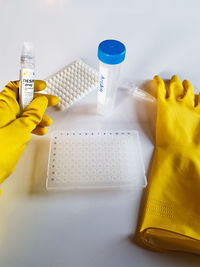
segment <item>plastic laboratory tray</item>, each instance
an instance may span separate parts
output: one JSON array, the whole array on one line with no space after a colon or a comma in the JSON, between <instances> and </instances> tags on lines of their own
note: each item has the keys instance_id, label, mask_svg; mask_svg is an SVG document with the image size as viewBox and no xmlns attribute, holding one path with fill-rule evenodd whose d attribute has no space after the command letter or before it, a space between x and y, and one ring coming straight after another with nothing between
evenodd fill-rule
<instances>
[{"instance_id":1,"label":"plastic laboratory tray","mask_svg":"<svg viewBox=\"0 0 200 267\"><path fill-rule=\"evenodd\" d=\"M66 189L70 190L79 189L117 189L139 187L143 187L147 184L142 156L138 131L102 131L96 132L88 131L84 132L70 131L58 131L52 133L50 144L48 170L46 186L48 190L55 189Z\"/></svg>"}]
</instances>

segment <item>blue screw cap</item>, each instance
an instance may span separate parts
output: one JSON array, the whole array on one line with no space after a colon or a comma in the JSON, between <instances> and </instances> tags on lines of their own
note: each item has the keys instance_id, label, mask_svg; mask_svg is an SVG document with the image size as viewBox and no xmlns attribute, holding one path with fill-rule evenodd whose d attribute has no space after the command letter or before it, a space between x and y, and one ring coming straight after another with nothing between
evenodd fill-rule
<instances>
[{"instance_id":1,"label":"blue screw cap","mask_svg":"<svg viewBox=\"0 0 200 267\"><path fill-rule=\"evenodd\" d=\"M122 42L115 40L105 40L100 43L98 47L98 59L104 63L112 65L118 64L124 61L126 52L126 48L124 44Z\"/></svg>"}]
</instances>

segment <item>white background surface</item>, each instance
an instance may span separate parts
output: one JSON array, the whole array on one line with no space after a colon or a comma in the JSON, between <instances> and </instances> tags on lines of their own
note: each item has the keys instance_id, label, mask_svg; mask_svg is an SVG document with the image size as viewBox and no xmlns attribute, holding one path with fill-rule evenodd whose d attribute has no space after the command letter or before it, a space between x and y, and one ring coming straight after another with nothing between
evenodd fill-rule
<instances>
[{"instance_id":1,"label":"white background surface","mask_svg":"<svg viewBox=\"0 0 200 267\"><path fill-rule=\"evenodd\" d=\"M67 111L61 113L51 109L47 112L53 119L54 123L46 137L38 138L34 137L27 147L14 173L2 186L2 195L0 199L0 267L25 267L34 266L63 267L84 267L93 266L98 267L159 266L200 266L200 257L193 255L177 253L173 254L160 254L144 250L133 243L130 238L135 232L142 190L135 190L131 192L115 192L47 193L45 189L49 134L54 130L62 129L138 129L140 133L145 164L147 173L153 149L153 137L156 105L144 101L134 100L129 93L121 89L118 95L116 111L109 117L98 117L95 112L96 92L90 94ZM23 40L31 40L35 43L37 64L36 70L38 78L42 79L58 70L75 59L82 58L93 67L97 68L98 64L96 56L98 43L107 38L119 39L127 45L127 57L121 74L122 82L129 81L137 83L151 78L156 74L160 74L162 78L168 78L173 74L177 74L182 78L190 79L196 90L200 87L199 63L200 59L200 37L199 33L200 21L199 11L200 7L199 1L170 0L166 1L152 0L148 1L118 0L85 1L59 0L22 1L0 0L0 85L2 89L8 81L18 79L19 56Z\"/></svg>"}]
</instances>

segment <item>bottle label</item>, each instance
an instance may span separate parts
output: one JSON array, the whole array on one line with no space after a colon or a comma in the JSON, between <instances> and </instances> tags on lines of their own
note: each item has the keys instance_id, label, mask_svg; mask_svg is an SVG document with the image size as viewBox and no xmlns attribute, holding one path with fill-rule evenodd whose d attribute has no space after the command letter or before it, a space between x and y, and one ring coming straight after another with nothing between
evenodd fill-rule
<instances>
[{"instance_id":1,"label":"bottle label","mask_svg":"<svg viewBox=\"0 0 200 267\"><path fill-rule=\"evenodd\" d=\"M33 99L34 91L34 85L35 73L34 69L25 69L25 68L20 71L20 105L22 110L24 110L30 103Z\"/></svg>"},{"instance_id":2,"label":"bottle label","mask_svg":"<svg viewBox=\"0 0 200 267\"><path fill-rule=\"evenodd\" d=\"M98 98L98 102L101 104L106 104L106 100L107 88L107 84L108 80L107 79L108 75L108 71L106 67L101 66L100 68L99 79L99 83Z\"/></svg>"}]
</instances>

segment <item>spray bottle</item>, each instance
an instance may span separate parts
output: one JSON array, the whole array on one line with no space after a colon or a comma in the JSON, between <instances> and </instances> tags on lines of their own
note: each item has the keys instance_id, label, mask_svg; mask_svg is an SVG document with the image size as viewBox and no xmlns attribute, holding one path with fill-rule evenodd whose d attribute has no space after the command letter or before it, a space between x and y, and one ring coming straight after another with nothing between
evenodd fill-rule
<instances>
[{"instance_id":1,"label":"spray bottle","mask_svg":"<svg viewBox=\"0 0 200 267\"><path fill-rule=\"evenodd\" d=\"M35 68L35 64L34 49L33 44L29 42L24 42L22 49L21 57L20 76L19 96L19 100L21 113L28 106L33 99L34 91Z\"/></svg>"}]
</instances>

